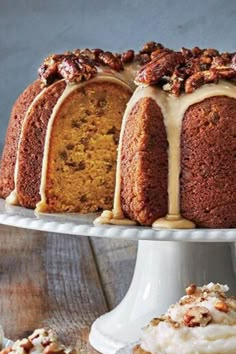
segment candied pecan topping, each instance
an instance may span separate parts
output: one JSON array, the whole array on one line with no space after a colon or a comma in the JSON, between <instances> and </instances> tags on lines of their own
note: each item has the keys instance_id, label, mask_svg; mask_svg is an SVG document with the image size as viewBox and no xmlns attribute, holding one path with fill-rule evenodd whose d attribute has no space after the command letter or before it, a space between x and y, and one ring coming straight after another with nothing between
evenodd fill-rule
<instances>
[{"instance_id":1,"label":"candied pecan topping","mask_svg":"<svg viewBox=\"0 0 236 354\"><path fill-rule=\"evenodd\" d=\"M164 46L162 44L154 42L155 41L149 41L151 42L147 42L143 47L140 52L140 54L146 53L150 54L155 51L157 50L164 49Z\"/></svg>"},{"instance_id":2,"label":"candied pecan topping","mask_svg":"<svg viewBox=\"0 0 236 354\"><path fill-rule=\"evenodd\" d=\"M88 80L95 76L98 72L97 67L102 66L106 66L111 69L119 72L124 69L125 65L135 62L141 66L134 81L138 84L152 84L159 85L164 90L178 96L183 92L190 93L205 84L210 83L217 83L219 79L230 80L236 80L236 53L220 53L215 49L201 49L195 46L193 49L183 48L179 51L174 51L164 47L162 44L152 41L145 44L141 50L136 53L131 49L121 53L114 53L97 48L93 49L77 49L72 52L68 51L63 54L54 54L46 58L38 71L40 77L44 85L50 85L59 79L64 79L68 82L79 82L84 80Z\"/></svg>"},{"instance_id":3,"label":"candied pecan topping","mask_svg":"<svg viewBox=\"0 0 236 354\"><path fill-rule=\"evenodd\" d=\"M79 82L83 80L88 80L96 75L97 71L96 66L94 66L94 64L93 60L86 56L80 56L78 57L74 55L67 57L66 56L58 66L58 71L61 75L62 77L66 79L67 82Z\"/></svg>"},{"instance_id":4,"label":"candied pecan topping","mask_svg":"<svg viewBox=\"0 0 236 354\"><path fill-rule=\"evenodd\" d=\"M146 84L153 84L158 83L160 79L171 74L175 70L176 65L184 63L184 59L183 55L179 52L175 52L167 50L161 50L154 58L154 59L138 71L136 78L136 82L140 82Z\"/></svg>"},{"instance_id":5,"label":"candied pecan topping","mask_svg":"<svg viewBox=\"0 0 236 354\"><path fill-rule=\"evenodd\" d=\"M127 50L126 52L122 53L121 58L122 63L129 63L133 61L134 57L134 50Z\"/></svg>"},{"instance_id":6,"label":"candied pecan topping","mask_svg":"<svg viewBox=\"0 0 236 354\"><path fill-rule=\"evenodd\" d=\"M131 49L124 52L122 54L118 53L114 53L97 48L93 49L77 49L72 52L68 51L63 54L54 54L46 58L38 71L40 77L44 85L50 85L56 81L64 78L67 82L79 82L83 80L88 80L97 74L97 67L102 66L107 66L111 69L119 72L119 71L123 70L124 66L134 62L136 62L141 65L148 63L152 58L152 52L154 56L165 48L160 44L155 42L147 42L140 52L136 53Z\"/></svg>"},{"instance_id":7,"label":"candied pecan topping","mask_svg":"<svg viewBox=\"0 0 236 354\"><path fill-rule=\"evenodd\" d=\"M150 58L151 60L138 71L135 81L138 84L156 84L160 86L165 90L177 96L184 92L189 94L201 86L208 83L217 83L219 79L232 80L236 79L236 53L219 53L219 51L215 49L200 49L199 47L195 47L192 49L182 48L180 53L167 49L162 46L152 51ZM147 53L149 47L147 45ZM152 45L149 46L153 49Z\"/></svg>"},{"instance_id":8,"label":"candied pecan topping","mask_svg":"<svg viewBox=\"0 0 236 354\"><path fill-rule=\"evenodd\" d=\"M108 52L101 52L98 56L98 57L102 64L108 65L110 68L115 70L118 71L122 70L123 66L121 60L116 56L112 53L107 51Z\"/></svg>"}]
</instances>

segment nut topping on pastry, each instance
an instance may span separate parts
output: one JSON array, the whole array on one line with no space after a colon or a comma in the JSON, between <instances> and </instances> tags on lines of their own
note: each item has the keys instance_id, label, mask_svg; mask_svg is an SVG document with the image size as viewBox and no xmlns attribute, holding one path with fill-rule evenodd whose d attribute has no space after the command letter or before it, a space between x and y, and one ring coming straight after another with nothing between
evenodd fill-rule
<instances>
[{"instance_id":1,"label":"nut topping on pastry","mask_svg":"<svg viewBox=\"0 0 236 354\"><path fill-rule=\"evenodd\" d=\"M214 49L201 49L197 47L192 49L182 48L181 52L171 50L163 47L151 53L151 62L149 62L139 70L134 81L138 84L150 85L152 84L159 85L166 91L168 91L178 97L182 93L190 93L192 92L201 86L208 83L217 83L219 79L232 80L236 79L236 53L220 53Z\"/></svg>"},{"instance_id":2,"label":"nut topping on pastry","mask_svg":"<svg viewBox=\"0 0 236 354\"><path fill-rule=\"evenodd\" d=\"M197 287L194 283L186 288L187 295L183 296L178 302L170 306L166 313L162 316L151 321L149 325L143 330L140 346L134 348L134 354L154 354L165 353L178 354L182 353L189 354L236 354L236 299L232 297L227 297L225 293L229 290L227 286L223 285L211 283L202 287Z\"/></svg>"},{"instance_id":3,"label":"nut topping on pastry","mask_svg":"<svg viewBox=\"0 0 236 354\"><path fill-rule=\"evenodd\" d=\"M196 306L188 309L183 318L185 326L192 327L199 326L204 327L208 325L208 323L210 323L212 319L212 317L209 312L209 311L206 307L202 306Z\"/></svg>"},{"instance_id":4,"label":"nut topping on pastry","mask_svg":"<svg viewBox=\"0 0 236 354\"><path fill-rule=\"evenodd\" d=\"M8 347L0 351L0 354L32 354L30 353L39 354L76 354L76 350L71 348L72 347L67 347L60 342L55 334L50 330L48 331L44 329L37 329L27 338L20 340L16 341L11 347Z\"/></svg>"}]
</instances>

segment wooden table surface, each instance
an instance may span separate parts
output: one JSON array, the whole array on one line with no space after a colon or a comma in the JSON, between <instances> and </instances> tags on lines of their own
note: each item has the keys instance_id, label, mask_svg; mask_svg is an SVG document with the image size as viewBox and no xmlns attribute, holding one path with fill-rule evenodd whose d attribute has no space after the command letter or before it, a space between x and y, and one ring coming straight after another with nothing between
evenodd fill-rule
<instances>
[{"instance_id":1,"label":"wooden table surface","mask_svg":"<svg viewBox=\"0 0 236 354\"><path fill-rule=\"evenodd\" d=\"M34 231L0 225L0 321L5 332L5 336L14 340L29 335L34 329L43 327L53 329L62 339L64 343L75 345L84 353L98 353L88 344L88 336L91 324L97 317L113 308L121 301L127 290L132 277L135 262L137 243L119 240L82 237Z\"/></svg>"}]
</instances>

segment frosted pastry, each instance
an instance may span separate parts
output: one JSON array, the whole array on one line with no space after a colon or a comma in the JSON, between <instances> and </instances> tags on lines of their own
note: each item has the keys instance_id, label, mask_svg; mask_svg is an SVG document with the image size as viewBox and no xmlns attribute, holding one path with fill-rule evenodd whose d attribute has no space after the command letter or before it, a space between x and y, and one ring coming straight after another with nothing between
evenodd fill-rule
<instances>
[{"instance_id":1,"label":"frosted pastry","mask_svg":"<svg viewBox=\"0 0 236 354\"><path fill-rule=\"evenodd\" d=\"M48 331L44 329L36 329L30 337L18 340L10 347L3 349L0 353L3 354L55 354L76 354L76 350L71 348L72 347L67 347L60 342L55 334L50 330Z\"/></svg>"},{"instance_id":2,"label":"frosted pastry","mask_svg":"<svg viewBox=\"0 0 236 354\"><path fill-rule=\"evenodd\" d=\"M165 315L158 318L153 319L147 327L143 331L140 345L136 346L133 350L133 354L232 354L236 354L236 299L232 297L227 297L225 294L229 289L227 285L223 285L211 283L202 287L197 287L193 284L186 289L186 296L182 297L176 304L170 306Z\"/></svg>"}]
</instances>

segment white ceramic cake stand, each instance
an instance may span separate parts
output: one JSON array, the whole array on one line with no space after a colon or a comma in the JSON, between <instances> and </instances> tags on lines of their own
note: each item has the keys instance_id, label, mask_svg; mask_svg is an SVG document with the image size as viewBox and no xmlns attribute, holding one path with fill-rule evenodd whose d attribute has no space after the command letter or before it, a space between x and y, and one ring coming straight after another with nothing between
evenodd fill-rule
<instances>
[{"instance_id":1,"label":"white ceramic cake stand","mask_svg":"<svg viewBox=\"0 0 236 354\"><path fill-rule=\"evenodd\" d=\"M36 216L33 211L18 207L6 206L4 201L0 199L0 223L24 228L82 236L93 236L134 240L139 240L137 259L134 274L129 290L120 304L113 310L97 319L92 326L89 339L92 346L103 354L112 354L128 344L134 342L140 337L141 329L153 318L165 312L169 305L179 299L184 293L185 287L192 282L201 285L211 282L219 282L230 286L231 293L236 294L236 280L235 276L236 262L235 252L236 230L232 229L216 230L199 229L191 230L154 230L149 228L134 226L130 227L114 226L93 226L92 220L97 216L93 215L82 216L77 214L45 215Z\"/></svg>"}]
</instances>

